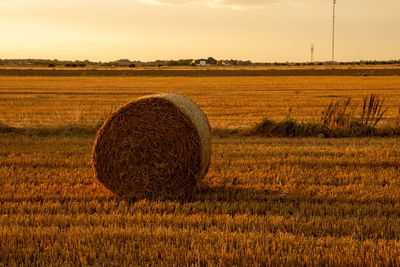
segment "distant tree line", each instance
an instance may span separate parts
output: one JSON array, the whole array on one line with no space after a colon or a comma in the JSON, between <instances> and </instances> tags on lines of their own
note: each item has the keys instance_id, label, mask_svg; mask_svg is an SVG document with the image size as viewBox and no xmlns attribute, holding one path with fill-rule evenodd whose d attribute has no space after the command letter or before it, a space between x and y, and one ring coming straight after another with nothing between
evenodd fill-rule
<instances>
[{"instance_id":1,"label":"distant tree line","mask_svg":"<svg viewBox=\"0 0 400 267\"><path fill-rule=\"evenodd\" d=\"M128 67L132 68L138 66L148 66L152 67L171 66L205 66L209 65L228 66L244 65L261 66L294 66L317 65L328 65L333 63L331 62L264 62L254 63L249 60L245 61L233 59L225 60L218 60L211 57L206 58L196 59L161 60L158 60L145 62L139 61L132 61L128 59L122 59L114 61L104 62L98 62L86 60L77 60L73 61L52 59L0 59L0 66L41 66L56 67L60 66L71 67L100 66L107 66L111 67L116 66ZM341 65L387 65L400 64L400 60L360 60L362 61L342 62L334 62L334 64Z\"/></svg>"}]
</instances>

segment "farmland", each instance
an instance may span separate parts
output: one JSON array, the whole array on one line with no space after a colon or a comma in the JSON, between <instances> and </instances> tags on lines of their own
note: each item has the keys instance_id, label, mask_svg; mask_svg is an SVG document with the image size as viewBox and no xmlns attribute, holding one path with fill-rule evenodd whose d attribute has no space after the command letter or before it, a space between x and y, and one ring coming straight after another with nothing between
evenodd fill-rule
<instances>
[{"instance_id":1,"label":"farmland","mask_svg":"<svg viewBox=\"0 0 400 267\"><path fill-rule=\"evenodd\" d=\"M303 263L310 265L400 265L400 141L399 137L389 138L269 138L234 135L213 135L210 171L191 200L180 202L171 201L155 202L144 200L133 202L116 197L94 179L90 161L90 156L94 138L93 134L28 134L11 132L0 134L0 263L7 265L134 265L236 265L293 265ZM249 128L264 118L280 120L289 115L300 121L312 121L318 119L321 112L332 100L350 97L359 102L369 93L376 93L384 97L387 110L383 123L399 120L400 90L400 76L223 76L201 77L175 76L161 77L139 76L130 77L46 76L26 76L0 76L0 122L13 127L56 127L62 125L76 125L87 127L99 124L112 111L131 100L146 94L165 92L177 92L187 95L200 105L207 115L213 128L228 129Z\"/></svg>"},{"instance_id":2,"label":"farmland","mask_svg":"<svg viewBox=\"0 0 400 267\"><path fill-rule=\"evenodd\" d=\"M389 108L385 117L388 119L397 117L399 113L400 93L400 76L365 77L351 76L290 76L272 77L268 76L252 77L102 77L18 77L0 76L0 121L11 126L24 126L74 124L92 125L102 120L118 107L142 95L165 92L179 92L188 96L201 106L206 113L213 128L226 128L249 127L266 117L270 119L278 120L286 117L291 108L291 116L301 121L311 121L320 115L321 111L333 100L350 97L361 103L363 97L370 93L376 93L385 98L385 107Z\"/></svg>"}]
</instances>

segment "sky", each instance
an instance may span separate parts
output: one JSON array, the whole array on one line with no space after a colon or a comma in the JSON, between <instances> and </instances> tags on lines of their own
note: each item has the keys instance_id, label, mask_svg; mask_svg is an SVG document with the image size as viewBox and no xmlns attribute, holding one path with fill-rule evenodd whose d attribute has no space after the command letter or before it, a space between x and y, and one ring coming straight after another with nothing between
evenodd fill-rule
<instances>
[{"instance_id":1,"label":"sky","mask_svg":"<svg viewBox=\"0 0 400 267\"><path fill-rule=\"evenodd\" d=\"M314 57L315 61L327 61L331 59L332 40L332 0L95 0L0 0L0 59L23 58L106 61L121 59L139 60L143 61L213 57L217 59L238 59L256 62L305 62L310 60L310 50L312 43L315 48ZM400 59L400 0L337 0L336 8L335 57L336 61L380 60Z\"/></svg>"}]
</instances>

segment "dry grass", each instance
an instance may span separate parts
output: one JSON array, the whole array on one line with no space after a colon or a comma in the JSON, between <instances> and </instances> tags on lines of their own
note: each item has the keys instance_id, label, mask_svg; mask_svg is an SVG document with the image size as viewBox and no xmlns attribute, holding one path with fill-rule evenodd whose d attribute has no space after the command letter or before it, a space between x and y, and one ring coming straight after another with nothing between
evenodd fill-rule
<instances>
[{"instance_id":1,"label":"dry grass","mask_svg":"<svg viewBox=\"0 0 400 267\"><path fill-rule=\"evenodd\" d=\"M184 202L170 201L160 202L148 201L128 202L114 195L93 178L90 157L94 136L30 135L23 133L3 133L0 137L0 265L218 265L222 266L309 265L356 265L363 266L400 265L400 153L400 138L303 138L215 137L212 142L213 157L209 171L194 199ZM373 92L385 97L385 106L389 108L385 115L390 120L398 120L400 77L282 77L157 77L114 78L110 77L0 77L0 120L12 126L57 125L68 123L79 125L96 125L105 113L141 95L168 91L184 93L189 96L204 109L213 127L249 127L266 117L276 120L285 119L289 107L293 107L291 116L300 121L312 121L333 99L352 99L362 104L365 95Z\"/></svg>"}]
</instances>

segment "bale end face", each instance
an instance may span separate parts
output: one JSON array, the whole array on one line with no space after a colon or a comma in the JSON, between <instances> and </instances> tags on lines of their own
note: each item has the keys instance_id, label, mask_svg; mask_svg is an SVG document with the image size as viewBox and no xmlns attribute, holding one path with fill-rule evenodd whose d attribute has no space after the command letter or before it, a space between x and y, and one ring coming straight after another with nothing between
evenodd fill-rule
<instances>
[{"instance_id":1,"label":"bale end face","mask_svg":"<svg viewBox=\"0 0 400 267\"><path fill-rule=\"evenodd\" d=\"M197 185L207 172L210 159L210 127L206 117L199 107L186 97L176 94L164 94L141 98L124 106L109 117L97 134L92 153L92 160L95 177L114 193L127 198L159 200L168 199L184 199L191 196Z\"/></svg>"}]
</instances>

